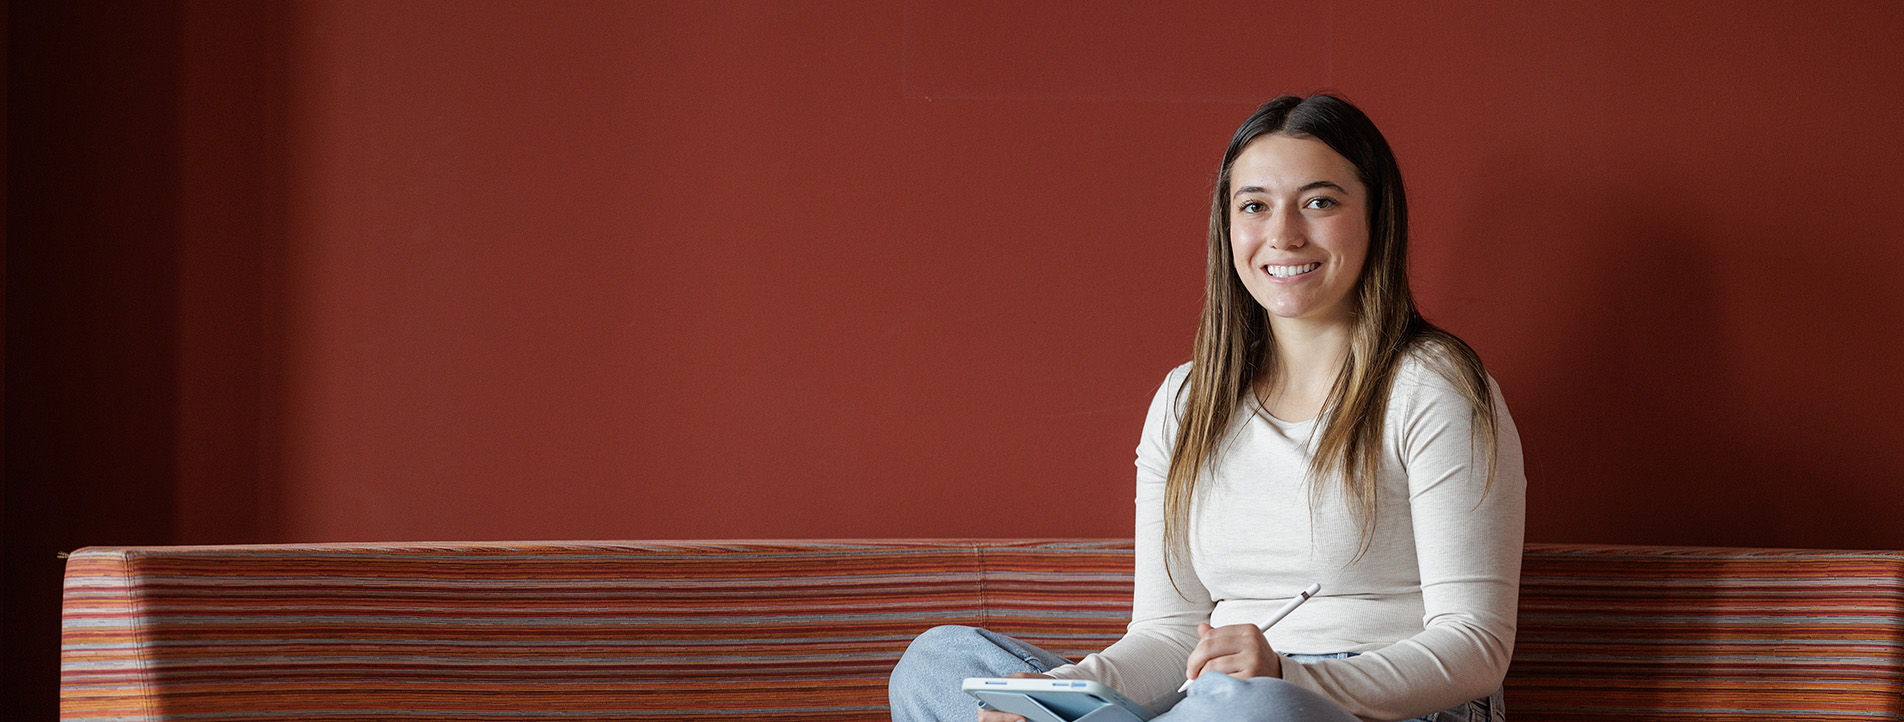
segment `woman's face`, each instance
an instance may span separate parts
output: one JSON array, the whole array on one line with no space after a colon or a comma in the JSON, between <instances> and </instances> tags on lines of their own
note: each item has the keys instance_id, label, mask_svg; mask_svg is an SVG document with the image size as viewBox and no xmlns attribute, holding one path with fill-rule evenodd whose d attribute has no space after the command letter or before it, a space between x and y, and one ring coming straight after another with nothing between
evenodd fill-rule
<instances>
[{"instance_id":1,"label":"woman's face","mask_svg":"<svg viewBox=\"0 0 1904 722\"><path fill-rule=\"evenodd\" d=\"M1272 134L1254 139L1232 163L1228 208L1231 248L1237 274L1250 293L1269 313L1272 328L1290 320L1348 323L1354 309L1353 292L1369 250L1368 196L1352 163L1316 139Z\"/></svg>"}]
</instances>

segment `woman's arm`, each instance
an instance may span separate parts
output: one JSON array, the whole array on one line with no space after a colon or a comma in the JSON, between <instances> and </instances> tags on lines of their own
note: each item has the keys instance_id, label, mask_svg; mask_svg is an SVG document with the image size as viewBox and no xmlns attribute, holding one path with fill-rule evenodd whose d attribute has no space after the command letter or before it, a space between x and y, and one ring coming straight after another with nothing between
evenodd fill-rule
<instances>
[{"instance_id":1,"label":"woman's arm","mask_svg":"<svg viewBox=\"0 0 1904 722\"><path fill-rule=\"evenodd\" d=\"M1485 438L1475 443L1473 414L1465 398L1434 371L1416 363L1403 368L1394 389L1401 403L1391 403L1387 429L1407 476L1408 508L1416 554L1415 560L1362 560L1366 563L1412 563L1418 568L1424 608L1424 631L1390 646L1352 658L1300 664L1284 660L1283 678L1326 695L1366 719L1404 719L1431 713L1489 694L1499 687L1510 661L1515 631L1524 522L1525 477L1518 435L1503 398L1490 382L1498 423L1495 478L1488 484ZM1379 523L1399 523L1385 514Z\"/></svg>"},{"instance_id":2,"label":"woman's arm","mask_svg":"<svg viewBox=\"0 0 1904 722\"><path fill-rule=\"evenodd\" d=\"M1166 574L1163 544L1163 512L1164 486L1178 421L1177 390L1189 375L1187 363L1170 373L1152 400L1137 453L1137 477L1134 584L1132 621L1125 636L1104 651L1050 672L1053 677L1091 679L1104 683L1152 711L1162 712L1181 698L1175 691L1183 681L1186 661L1198 641L1197 624L1208 621L1213 604L1186 555L1173 562Z\"/></svg>"}]
</instances>

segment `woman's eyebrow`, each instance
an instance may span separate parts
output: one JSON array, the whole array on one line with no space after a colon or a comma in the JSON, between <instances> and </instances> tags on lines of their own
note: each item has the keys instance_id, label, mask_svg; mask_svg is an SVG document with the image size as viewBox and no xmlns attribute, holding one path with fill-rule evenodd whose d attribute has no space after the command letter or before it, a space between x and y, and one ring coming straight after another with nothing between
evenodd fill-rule
<instances>
[{"instance_id":1,"label":"woman's eyebrow","mask_svg":"<svg viewBox=\"0 0 1904 722\"><path fill-rule=\"evenodd\" d=\"M1319 188L1330 188L1342 193L1348 193L1344 187L1331 181L1325 180L1316 180L1303 185L1296 190L1300 193ZM1237 189L1232 195L1233 198L1247 193L1263 193L1267 190L1260 186L1245 186Z\"/></svg>"}]
</instances>

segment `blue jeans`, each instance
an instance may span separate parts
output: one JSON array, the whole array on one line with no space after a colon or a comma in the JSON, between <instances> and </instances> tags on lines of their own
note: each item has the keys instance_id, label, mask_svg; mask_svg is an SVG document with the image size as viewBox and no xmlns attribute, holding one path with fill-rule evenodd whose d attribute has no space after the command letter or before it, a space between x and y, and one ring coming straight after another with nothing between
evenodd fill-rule
<instances>
[{"instance_id":1,"label":"blue jeans","mask_svg":"<svg viewBox=\"0 0 1904 722\"><path fill-rule=\"evenodd\" d=\"M1043 672L1070 662L1061 657L1015 639L980 628L951 625L932 628L915 639L900 660L889 681L889 698L894 722L970 722L976 718L977 702L959 689L965 677L1001 677L1020 672ZM1243 680L1212 672L1199 677L1182 701L1154 719L1158 722L1229 722L1252 721L1301 722L1358 722L1357 718L1323 696L1276 678L1263 677ZM1500 690L1492 695L1423 717L1412 722L1504 722L1505 711ZM1284 655L1298 661L1348 657L1352 654L1327 655Z\"/></svg>"}]
</instances>

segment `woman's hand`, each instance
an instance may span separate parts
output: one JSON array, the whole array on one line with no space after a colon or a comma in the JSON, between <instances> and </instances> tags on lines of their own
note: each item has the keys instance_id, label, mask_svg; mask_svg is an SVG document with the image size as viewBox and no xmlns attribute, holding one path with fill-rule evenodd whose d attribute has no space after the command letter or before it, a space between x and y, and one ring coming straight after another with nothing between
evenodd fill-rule
<instances>
[{"instance_id":1,"label":"woman's hand","mask_svg":"<svg viewBox=\"0 0 1904 722\"><path fill-rule=\"evenodd\" d=\"M1256 677L1280 677L1281 661L1257 626L1245 623L1216 628L1206 624L1199 624L1198 630L1201 640L1188 659L1186 672L1188 679L1194 679L1206 671L1217 671L1241 679Z\"/></svg>"},{"instance_id":2,"label":"woman's hand","mask_svg":"<svg viewBox=\"0 0 1904 722\"><path fill-rule=\"evenodd\" d=\"M977 717L977 722L1025 722L1025 718L1016 714L993 710L979 709ZM1031 672L1010 674L1007 678L1051 678L1050 675Z\"/></svg>"}]
</instances>

